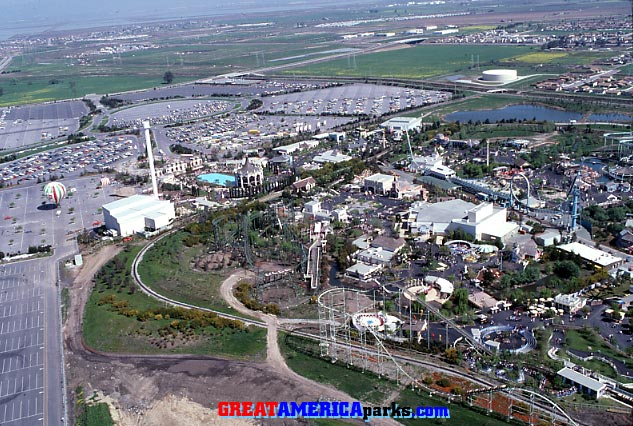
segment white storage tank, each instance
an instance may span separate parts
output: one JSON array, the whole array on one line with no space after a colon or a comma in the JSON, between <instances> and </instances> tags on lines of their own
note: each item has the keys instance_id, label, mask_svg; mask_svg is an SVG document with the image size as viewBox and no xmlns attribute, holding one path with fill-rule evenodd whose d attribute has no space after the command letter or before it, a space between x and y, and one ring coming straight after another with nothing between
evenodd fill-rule
<instances>
[{"instance_id":1,"label":"white storage tank","mask_svg":"<svg viewBox=\"0 0 633 426\"><path fill-rule=\"evenodd\" d=\"M491 70L483 71L482 76L483 81L494 82L502 82L502 83L514 81L518 78L516 70L504 69L495 69Z\"/></svg>"}]
</instances>

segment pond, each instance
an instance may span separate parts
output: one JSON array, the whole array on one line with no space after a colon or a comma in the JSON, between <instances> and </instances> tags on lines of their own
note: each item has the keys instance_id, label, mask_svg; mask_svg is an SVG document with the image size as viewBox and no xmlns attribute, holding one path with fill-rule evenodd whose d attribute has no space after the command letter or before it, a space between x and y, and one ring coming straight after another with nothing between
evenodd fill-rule
<instances>
[{"instance_id":1,"label":"pond","mask_svg":"<svg viewBox=\"0 0 633 426\"><path fill-rule=\"evenodd\" d=\"M484 122L488 119L490 123L494 123L504 120L531 120L557 122L568 122L571 120L579 120L583 117L582 113L567 111L543 106L533 105L512 105L498 109L467 111L460 111L446 115L445 119L448 121L458 121L462 123L470 121L477 121ZM633 120L632 116L621 114L592 114L588 117L588 121L611 122L629 122Z\"/></svg>"}]
</instances>

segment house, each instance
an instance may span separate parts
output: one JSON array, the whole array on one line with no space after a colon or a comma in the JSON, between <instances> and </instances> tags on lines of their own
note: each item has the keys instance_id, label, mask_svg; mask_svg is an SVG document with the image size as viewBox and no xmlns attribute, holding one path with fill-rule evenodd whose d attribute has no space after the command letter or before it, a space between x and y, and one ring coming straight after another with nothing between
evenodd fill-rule
<instances>
[{"instance_id":1,"label":"house","mask_svg":"<svg viewBox=\"0 0 633 426\"><path fill-rule=\"evenodd\" d=\"M395 254L401 250L406 245L406 241L402 238L395 238L380 236L371 241L370 246L376 248L381 248L385 250L389 251Z\"/></svg>"},{"instance_id":2,"label":"house","mask_svg":"<svg viewBox=\"0 0 633 426\"><path fill-rule=\"evenodd\" d=\"M341 208L337 209L334 209L331 214L332 220L346 223L349 222L349 216L346 208Z\"/></svg>"},{"instance_id":3,"label":"house","mask_svg":"<svg viewBox=\"0 0 633 426\"><path fill-rule=\"evenodd\" d=\"M369 265L362 262L359 262L346 269L346 274L350 276L359 278L361 280L367 280L377 273L382 269L381 265Z\"/></svg>"},{"instance_id":4,"label":"house","mask_svg":"<svg viewBox=\"0 0 633 426\"><path fill-rule=\"evenodd\" d=\"M316 186L316 182L314 178L312 177L307 177L309 178L302 179L297 181L292 184L292 188L295 193L305 192L309 192Z\"/></svg>"},{"instance_id":5,"label":"house","mask_svg":"<svg viewBox=\"0 0 633 426\"><path fill-rule=\"evenodd\" d=\"M616 241L616 245L621 248L629 249L633 248L633 232L629 229L623 229L618 235Z\"/></svg>"},{"instance_id":6,"label":"house","mask_svg":"<svg viewBox=\"0 0 633 426\"><path fill-rule=\"evenodd\" d=\"M541 252L538 247L535 241L531 239L515 243L512 252L512 257L514 262L520 262L526 260L539 260L541 256Z\"/></svg>"}]
</instances>

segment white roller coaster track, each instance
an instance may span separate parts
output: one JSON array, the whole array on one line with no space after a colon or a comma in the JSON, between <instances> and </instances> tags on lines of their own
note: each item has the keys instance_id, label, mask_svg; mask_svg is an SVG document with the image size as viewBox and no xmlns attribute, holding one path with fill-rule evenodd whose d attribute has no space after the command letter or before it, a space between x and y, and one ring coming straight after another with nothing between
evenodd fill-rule
<instances>
[{"instance_id":1,"label":"white roller coaster track","mask_svg":"<svg viewBox=\"0 0 633 426\"><path fill-rule=\"evenodd\" d=\"M538 410L548 412L547 408L552 407L549 412L552 417L556 417L556 422L565 419L571 426L579 426L562 408L553 401L546 397L536 392L522 388L506 388L503 390L496 390L511 398L524 397L525 394L529 395L533 409L535 406L534 401L535 397L546 403L548 407L538 406ZM317 302L320 309L333 310L344 318L344 323L331 324L327 324L331 330L337 327L345 327L351 324L351 320L352 314L347 313L326 305L321 298L326 295L331 295L335 293L341 293L345 298L345 292L364 294L366 292L360 290L340 288L326 290L318 296ZM379 349L378 355L383 355L392 361L398 372L409 379L416 386L422 388L427 388L419 382L419 380L411 376L398 362L385 346L383 343L383 337L378 335L372 328L366 328L374 338ZM364 347L363 351L369 351L368 347ZM341 344L341 341L334 344Z\"/></svg>"}]
</instances>

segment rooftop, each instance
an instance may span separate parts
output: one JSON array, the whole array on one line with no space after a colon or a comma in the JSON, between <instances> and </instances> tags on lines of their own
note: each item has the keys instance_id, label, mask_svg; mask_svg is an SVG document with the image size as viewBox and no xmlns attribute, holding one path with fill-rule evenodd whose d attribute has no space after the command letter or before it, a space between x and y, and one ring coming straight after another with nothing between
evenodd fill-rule
<instances>
[{"instance_id":1,"label":"rooftop","mask_svg":"<svg viewBox=\"0 0 633 426\"><path fill-rule=\"evenodd\" d=\"M599 381L580 373L567 367L563 367L557 374L574 382L582 386L595 392L598 392L606 388L606 384L599 382Z\"/></svg>"},{"instance_id":2,"label":"rooftop","mask_svg":"<svg viewBox=\"0 0 633 426\"><path fill-rule=\"evenodd\" d=\"M431 204L426 204L418 203L414 204L413 210L418 212L416 222L423 223L449 223L454 219L460 219L467 216L467 211L475 207L475 204L459 199L452 200Z\"/></svg>"},{"instance_id":3,"label":"rooftop","mask_svg":"<svg viewBox=\"0 0 633 426\"><path fill-rule=\"evenodd\" d=\"M603 267L607 267L619 262L623 261L623 259L612 255L604 251L587 246L577 242L573 242L568 244L558 246L558 248L564 251L576 254L585 260L596 264Z\"/></svg>"}]
</instances>

